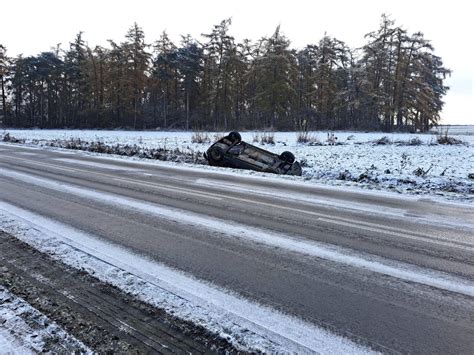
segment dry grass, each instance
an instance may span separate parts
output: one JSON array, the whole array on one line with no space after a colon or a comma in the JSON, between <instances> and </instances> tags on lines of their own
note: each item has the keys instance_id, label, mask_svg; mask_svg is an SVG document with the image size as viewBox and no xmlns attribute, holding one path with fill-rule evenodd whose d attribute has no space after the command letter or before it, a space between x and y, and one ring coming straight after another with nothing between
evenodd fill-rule
<instances>
[{"instance_id":1,"label":"dry grass","mask_svg":"<svg viewBox=\"0 0 474 355\"><path fill-rule=\"evenodd\" d=\"M463 141L461 140L448 135L448 129L447 129L444 131L437 135L437 143L443 145L456 145L463 144Z\"/></svg>"},{"instance_id":2,"label":"dry grass","mask_svg":"<svg viewBox=\"0 0 474 355\"><path fill-rule=\"evenodd\" d=\"M313 134L307 131L303 131L305 130L298 132L297 137L297 142L301 144L310 144L319 143L319 141L317 137Z\"/></svg>"},{"instance_id":3,"label":"dry grass","mask_svg":"<svg viewBox=\"0 0 474 355\"><path fill-rule=\"evenodd\" d=\"M194 131L191 138L191 142L194 143L202 144L211 142L211 140L208 133L207 132L199 131Z\"/></svg>"},{"instance_id":4,"label":"dry grass","mask_svg":"<svg viewBox=\"0 0 474 355\"><path fill-rule=\"evenodd\" d=\"M260 142L263 146L265 144L269 144L274 145L275 144L274 133L275 132L263 132L261 136L260 137Z\"/></svg>"}]
</instances>

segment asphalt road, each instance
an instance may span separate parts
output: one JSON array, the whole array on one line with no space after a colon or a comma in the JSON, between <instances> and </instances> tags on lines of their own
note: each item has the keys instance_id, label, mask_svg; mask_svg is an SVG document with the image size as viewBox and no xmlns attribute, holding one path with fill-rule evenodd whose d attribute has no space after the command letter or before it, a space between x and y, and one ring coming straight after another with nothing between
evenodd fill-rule
<instances>
[{"instance_id":1,"label":"asphalt road","mask_svg":"<svg viewBox=\"0 0 474 355\"><path fill-rule=\"evenodd\" d=\"M157 162L143 163L110 159L78 153L26 148L19 146L0 144L0 200L72 226L233 291L241 295L385 352L445 354L473 354L474 347L474 211L472 207L440 202L426 197L401 197L391 194L380 194L344 188L319 186L298 180L280 180L219 172L214 169L190 169ZM108 201L63 189L64 184L97 194L117 196L178 212L175 219L149 214L139 208L113 205ZM321 249L335 248L335 252L326 258ZM25 177L34 177L49 184L31 182ZM253 238L242 232L242 226L249 228ZM201 224L192 223L195 216L199 216ZM366 268L359 260L371 261Z\"/></svg>"}]
</instances>

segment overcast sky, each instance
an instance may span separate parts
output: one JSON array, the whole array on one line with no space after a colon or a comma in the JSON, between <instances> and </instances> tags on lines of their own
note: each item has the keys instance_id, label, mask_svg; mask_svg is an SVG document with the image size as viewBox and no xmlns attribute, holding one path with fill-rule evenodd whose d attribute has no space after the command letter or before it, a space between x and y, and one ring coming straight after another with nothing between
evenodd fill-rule
<instances>
[{"instance_id":1,"label":"overcast sky","mask_svg":"<svg viewBox=\"0 0 474 355\"><path fill-rule=\"evenodd\" d=\"M231 34L238 40L245 38L256 39L271 34L279 23L283 32L291 41L294 48L301 48L310 43L316 43L326 33L346 42L352 48L360 46L364 43L363 35L378 28L381 14L386 13L411 32L422 31L435 47L435 53L443 58L445 65L453 71L453 75L446 82L451 87L445 99L446 104L442 114L442 124L474 124L473 91L474 71L472 11L468 1L378 0L335 0L326 2L305 0L236 0L232 1L206 0L167 1L149 0L84 0L78 1L44 0L0 0L0 43L6 46L10 56L37 54L61 43L65 49L79 31L84 31L84 38L90 46L105 45L108 38L120 42L128 28L136 21L144 30L148 44L154 42L164 29L178 43L181 34L189 34L197 38L203 33L209 33L213 25L228 17L232 18Z\"/></svg>"}]
</instances>

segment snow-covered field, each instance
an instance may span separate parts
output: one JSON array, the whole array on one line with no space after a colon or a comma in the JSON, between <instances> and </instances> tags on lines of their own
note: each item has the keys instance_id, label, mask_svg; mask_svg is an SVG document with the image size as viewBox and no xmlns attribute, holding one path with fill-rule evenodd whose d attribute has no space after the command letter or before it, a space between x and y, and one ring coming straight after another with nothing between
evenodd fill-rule
<instances>
[{"instance_id":1,"label":"snow-covered field","mask_svg":"<svg viewBox=\"0 0 474 355\"><path fill-rule=\"evenodd\" d=\"M334 139L329 139L329 132L312 132L313 144L297 144L297 132L274 132L275 145L263 144L254 141L257 136L261 136L262 132L243 132L241 136L244 140L278 153L288 150L293 152L299 161L303 162L303 179L338 185L356 185L368 188L384 189L401 192L440 194L446 197L470 201L474 199L474 170L474 126L456 126L447 132L462 143L454 145L442 145L437 143L437 137L434 133L422 134L334 132ZM55 139L66 140L77 138L87 141L100 141L108 145L124 144L137 145L144 148L153 148L178 149L184 152L201 153L206 151L210 143L192 143L193 132L134 131L62 130L23 130L7 129L11 136L22 139L26 139L28 143L37 143L42 144ZM216 135L224 136L224 133L208 133L210 140L214 140ZM386 137L383 144L376 144L382 137Z\"/></svg>"}]
</instances>

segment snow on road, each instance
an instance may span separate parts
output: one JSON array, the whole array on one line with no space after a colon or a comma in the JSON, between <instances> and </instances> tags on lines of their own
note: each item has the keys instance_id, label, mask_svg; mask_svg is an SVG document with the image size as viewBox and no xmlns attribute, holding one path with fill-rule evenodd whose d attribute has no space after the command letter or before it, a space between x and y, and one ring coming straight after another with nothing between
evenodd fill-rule
<instances>
[{"instance_id":1,"label":"snow on road","mask_svg":"<svg viewBox=\"0 0 474 355\"><path fill-rule=\"evenodd\" d=\"M115 207L143 213L190 225L194 227L217 232L223 237L241 240L245 242L264 244L271 247L276 247L285 252L289 251L323 259L376 273L382 274L403 280L422 284L474 297L474 283L464 279L440 272L433 271L400 262L396 263L386 259L372 255L356 253L352 250L318 242L305 240L268 230L256 228L230 221L209 217L199 214L124 197L114 194L96 191L44 178L30 176L23 173L8 171L0 171L0 176L4 176L33 185L35 185L97 201L97 202L109 204ZM337 224L348 223L352 227L405 238L419 238L401 230L393 230L362 224L355 220L344 220L320 213L311 213L315 217L326 222ZM452 247L474 249L474 245L466 245L460 246L446 241L436 241ZM0 203L0 209L7 211L15 207Z\"/></svg>"},{"instance_id":2,"label":"snow on road","mask_svg":"<svg viewBox=\"0 0 474 355\"><path fill-rule=\"evenodd\" d=\"M77 269L85 270L105 282L110 283L142 300L162 309L178 317L202 326L226 339L230 340L236 347L245 351L258 351L276 353L307 353L316 351L324 353L364 354L373 352L369 349L314 325L272 309L247 300L227 290L156 262L63 224L5 203L0 202L0 227L37 249Z\"/></svg>"},{"instance_id":3,"label":"snow on road","mask_svg":"<svg viewBox=\"0 0 474 355\"><path fill-rule=\"evenodd\" d=\"M298 160L305 161L303 171L304 179L324 182L339 185L359 186L403 192L439 194L453 198L474 201L474 179L468 177L474 173L474 126L467 126L454 137L464 143L457 145L436 145L436 135L428 134L334 132L336 140L328 141L328 132L314 132L310 134L315 139L315 145L297 144L297 132L275 132L275 145L263 145L254 143L277 153L287 150L294 152ZM210 143L201 144L191 143L192 132L136 131L59 130L12 130L7 130L12 136L41 144L56 139L64 139L79 138L86 141L100 141L107 145L122 144L134 144L144 148L154 148L179 149L184 152L204 152ZM245 132L241 134L245 141L252 142L259 132ZM388 144L376 144L375 142L385 136ZM215 133L209 133L209 138L214 139ZM417 140L419 145L409 145Z\"/></svg>"}]
</instances>

